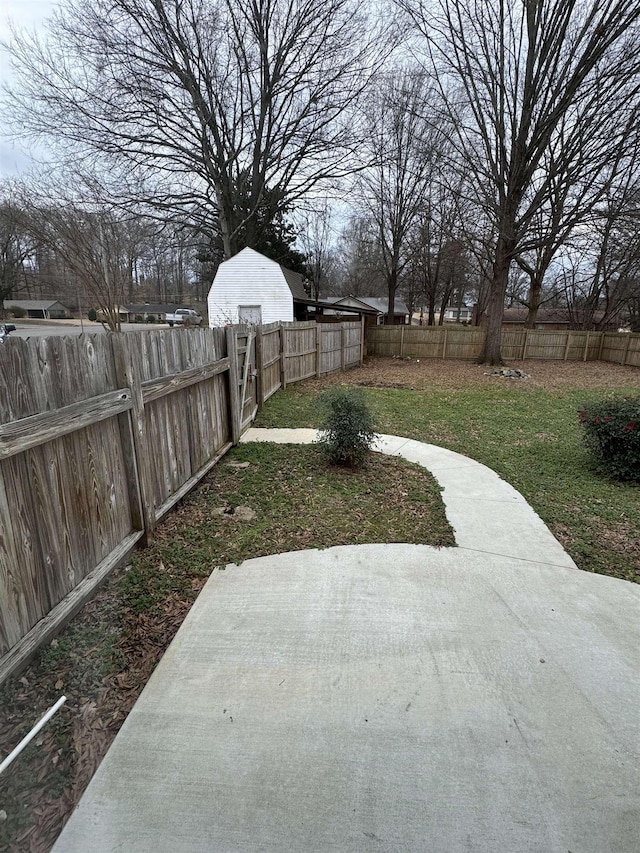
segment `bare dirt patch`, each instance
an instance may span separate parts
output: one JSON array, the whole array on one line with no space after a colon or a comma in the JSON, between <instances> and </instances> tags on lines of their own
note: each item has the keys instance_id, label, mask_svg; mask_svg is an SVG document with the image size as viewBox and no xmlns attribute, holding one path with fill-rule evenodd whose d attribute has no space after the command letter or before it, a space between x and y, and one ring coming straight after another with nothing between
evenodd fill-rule
<instances>
[{"instance_id":1,"label":"bare dirt patch","mask_svg":"<svg viewBox=\"0 0 640 853\"><path fill-rule=\"evenodd\" d=\"M492 368L467 361L427 359L368 358L363 366L346 373L337 373L317 381L322 387L340 384L349 384L378 388L400 388L420 391L430 388L458 389L497 384L508 384L518 387L530 387L547 390L606 388L618 388L636 384L640 390L640 370L636 367L597 362L574 362L527 360L510 364L530 375L529 379L509 379L490 375Z\"/></svg>"}]
</instances>

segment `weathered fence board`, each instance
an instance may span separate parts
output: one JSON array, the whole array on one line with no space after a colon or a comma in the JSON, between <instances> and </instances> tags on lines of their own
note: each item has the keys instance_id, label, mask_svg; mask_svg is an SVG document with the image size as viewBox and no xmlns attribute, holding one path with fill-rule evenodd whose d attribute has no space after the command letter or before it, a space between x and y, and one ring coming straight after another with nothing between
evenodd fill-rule
<instances>
[{"instance_id":1,"label":"weathered fence board","mask_svg":"<svg viewBox=\"0 0 640 853\"><path fill-rule=\"evenodd\" d=\"M320 367L320 374L323 375L341 370L342 360L342 331L341 324L321 324Z\"/></svg>"},{"instance_id":2,"label":"weathered fence board","mask_svg":"<svg viewBox=\"0 0 640 853\"><path fill-rule=\"evenodd\" d=\"M569 330L513 329L503 329L502 338L502 355L507 360L541 359L546 360L587 361L601 360L636 366L640 366L640 335L622 333ZM417 358L475 359L480 355L484 341L484 328L446 325L435 327L375 326L367 328L366 341L368 354L375 356L395 356Z\"/></svg>"},{"instance_id":3,"label":"weathered fence board","mask_svg":"<svg viewBox=\"0 0 640 853\"><path fill-rule=\"evenodd\" d=\"M261 392L261 404L281 387L281 331L279 323L262 326L261 330L262 346L260 375L262 383Z\"/></svg>"},{"instance_id":4,"label":"weathered fence board","mask_svg":"<svg viewBox=\"0 0 640 853\"><path fill-rule=\"evenodd\" d=\"M0 683L27 660L37 646L73 614L138 541L151 538L156 521L190 491L240 437L242 430L252 422L260 404L284 384L316 375L318 358L324 359L324 371L360 363L363 341L359 323L342 323L329 328L330 347L321 352L315 323L292 323L253 328L157 330L123 334L7 340L0 348L0 671Z\"/></svg>"},{"instance_id":5,"label":"weathered fence board","mask_svg":"<svg viewBox=\"0 0 640 853\"><path fill-rule=\"evenodd\" d=\"M282 323L283 342L282 346L285 376L285 381L287 385L316 375L316 323L311 321L296 323Z\"/></svg>"},{"instance_id":6,"label":"weathered fence board","mask_svg":"<svg viewBox=\"0 0 640 853\"><path fill-rule=\"evenodd\" d=\"M6 341L1 350L0 431L2 435L2 455L7 456L0 465L2 484L0 495L0 652L5 652L21 639L100 562L105 559L132 531L130 497L118 418L132 407L131 393L118 385L109 337L101 335L74 339L50 338Z\"/></svg>"}]
</instances>

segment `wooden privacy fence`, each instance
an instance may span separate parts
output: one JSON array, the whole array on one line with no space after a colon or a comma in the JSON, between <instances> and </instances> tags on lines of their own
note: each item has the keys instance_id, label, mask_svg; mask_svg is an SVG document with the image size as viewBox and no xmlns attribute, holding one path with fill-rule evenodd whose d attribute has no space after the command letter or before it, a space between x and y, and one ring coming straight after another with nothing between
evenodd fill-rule
<instances>
[{"instance_id":1,"label":"wooden privacy fence","mask_svg":"<svg viewBox=\"0 0 640 853\"><path fill-rule=\"evenodd\" d=\"M82 606L112 569L126 558L136 543L151 535L158 520L195 486L229 449L252 422L260 405L278 388L305 377L361 363L363 334L359 323L335 324L342 349L310 323L219 329L142 331L116 335L107 334L6 340L0 347L0 683L16 670Z\"/></svg>"},{"instance_id":2,"label":"wooden privacy fence","mask_svg":"<svg viewBox=\"0 0 640 853\"><path fill-rule=\"evenodd\" d=\"M574 361L603 361L640 367L640 334L563 330L504 329L502 336L502 354L505 359L540 359ZM367 329L366 338L367 354L375 356L394 356L418 358L463 359L474 360L480 355L484 343L485 329L476 327L443 325L435 327L395 326L372 326Z\"/></svg>"}]
</instances>

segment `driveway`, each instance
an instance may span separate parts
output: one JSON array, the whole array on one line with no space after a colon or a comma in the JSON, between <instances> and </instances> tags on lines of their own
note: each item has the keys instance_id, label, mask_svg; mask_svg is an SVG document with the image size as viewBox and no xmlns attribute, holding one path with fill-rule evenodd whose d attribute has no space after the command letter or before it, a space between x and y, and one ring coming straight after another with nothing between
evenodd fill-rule
<instances>
[{"instance_id":1,"label":"driveway","mask_svg":"<svg viewBox=\"0 0 640 853\"><path fill-rule=\"evenodd\" d=\"M594 853L636 853L639 816L640 588L628 582L578 571L521 496L484 467L442 449L387 436L386 452L432 459L456 533L458 547L442 549L408 544L349 546L264 557L215 569L105 758L54 849L55 853L254 851L380 851ZM493 527L483 534L483 521L494 517Z\"/></svg>"}]
</instances>

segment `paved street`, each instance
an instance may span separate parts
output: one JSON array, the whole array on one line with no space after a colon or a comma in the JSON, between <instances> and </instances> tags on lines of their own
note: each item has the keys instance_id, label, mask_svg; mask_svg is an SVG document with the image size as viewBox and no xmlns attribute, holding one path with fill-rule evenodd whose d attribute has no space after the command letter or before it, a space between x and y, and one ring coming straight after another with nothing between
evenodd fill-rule
<instances>
[{"instance_id":1,"label":"paved street","mask_svg":"<svg viewBox=\"0 0 640 853\"><path fill-rule=\"evenodd\" d=\"M49 323L39 322L34 323L22 320L8 321L13 322L16 327L16 331L11 333L12 337L27 338L37 336L54 336L77 335L84 333L94 334L99 333L104 333L104 329L100 323L85 321L81 327L79 320L72 323L60 321L53 321ZM145 331L170 328L167 324L123 324L122 331Z\"/></svg>"}]
</instances>

